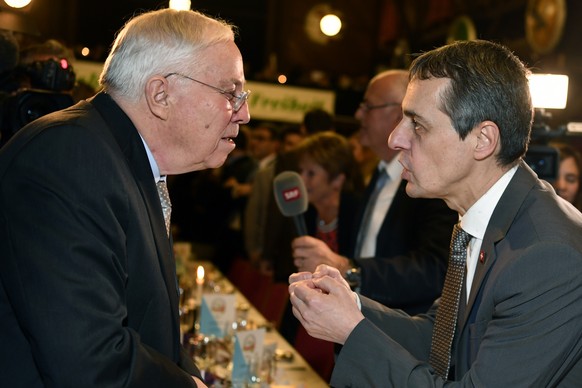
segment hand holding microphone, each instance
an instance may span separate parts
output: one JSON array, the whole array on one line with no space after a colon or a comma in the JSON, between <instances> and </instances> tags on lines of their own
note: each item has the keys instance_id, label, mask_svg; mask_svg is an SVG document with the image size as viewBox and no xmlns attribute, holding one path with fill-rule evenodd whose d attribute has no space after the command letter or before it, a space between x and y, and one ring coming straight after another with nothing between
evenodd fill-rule
<instances>
[{"instance_id":1,"label":"hand holding microphone","mask_svg":"<svg viewBox=\"0 0 582 388\"><path fill-rule=\"evenodd\" d=\"M308 196L303 181L298 173L291 171L284 171L277 175L274 179L273 185L276 202L282 214L288 217L292 217L299 237L307 235L307 231L304 216L308 206Z\"/></svg>"}]
</instances>

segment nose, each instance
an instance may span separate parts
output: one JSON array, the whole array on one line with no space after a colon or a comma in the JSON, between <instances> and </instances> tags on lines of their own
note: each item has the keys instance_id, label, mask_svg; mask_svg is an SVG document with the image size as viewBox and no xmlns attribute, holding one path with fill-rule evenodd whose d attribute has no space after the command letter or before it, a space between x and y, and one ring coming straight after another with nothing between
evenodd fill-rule
<instances>
[{"instance_id":1,"label":"nose","mask_svg":"<svg viewBox=\"0 0 582 388\"><path fill-rule=\"evenodd\" d=\"M401 150L409 148L409 142L408 138L406 134L406 130L402 121L401 120L391 133L388 138L388 146L392 149L397 150Z\"/></svg>"},{"instance_id":2,"label":"nose","mask_svg":"<svg viewBox=\"0 0 582 388\"><path fill-rule=\"evenodd\" d=\"M238 111L234 112L233 117L233 121L237 122L239 124L247 124L250 120L250 110L249 106L248 101L245 101Z\"/></svg>"}]
</instances>

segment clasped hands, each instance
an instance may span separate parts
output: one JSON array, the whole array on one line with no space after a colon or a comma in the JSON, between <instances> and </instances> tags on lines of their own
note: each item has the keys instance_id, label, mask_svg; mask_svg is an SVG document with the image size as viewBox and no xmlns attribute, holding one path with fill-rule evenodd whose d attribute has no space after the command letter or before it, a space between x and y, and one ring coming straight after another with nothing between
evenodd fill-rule
<instances>
[{"instance_id":1,"label":"clasped hands","mask_svg":"<svg viewBox=\"0 0 582 388\"><path fill-rule=\"evenodd\" d=\"M318 266L314 272L301 272L293 274L289 277L289 292L293 313L311 336L343 345L355 327L364 317L357 304L357 297L339 271L335 268L323 264Z\"/></svg>"}]
</instances>

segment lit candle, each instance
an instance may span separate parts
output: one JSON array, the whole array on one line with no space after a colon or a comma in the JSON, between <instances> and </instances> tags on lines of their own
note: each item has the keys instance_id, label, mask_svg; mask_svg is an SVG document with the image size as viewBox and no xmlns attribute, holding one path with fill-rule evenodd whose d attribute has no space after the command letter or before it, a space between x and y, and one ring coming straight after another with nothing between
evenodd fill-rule
<instances>
[{"instance_id":1,"label":"lit candle","mask_svg":"<svg viewBox=\"0 0 582 388\"><path fill-rule=\"evenodd\" d=\"M196 308L197 308L195 324L195 331L198 332L200 331L200 318L201 312L202 298L204 279L204 269L202 266L198 266L196 276L197 292L196 296L197 304Z\"/></svg>"},{"instance_id":2,"label":"lit candle","mask_svg":"<svg viewBox=\"0 0 582 388\"><path fill-rule=\"evenodd\" d=\"M199 303L197 304L200 306L202 301L202 297L204 280L204 270L203 266L198 266L197 271L196 281L197 285L197 299Z\"/></svg>"}]
</instances>

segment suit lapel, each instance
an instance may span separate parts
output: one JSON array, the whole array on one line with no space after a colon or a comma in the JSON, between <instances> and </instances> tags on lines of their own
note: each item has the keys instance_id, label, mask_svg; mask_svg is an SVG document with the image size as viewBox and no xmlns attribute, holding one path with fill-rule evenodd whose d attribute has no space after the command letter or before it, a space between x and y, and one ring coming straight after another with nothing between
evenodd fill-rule
<instances>
[{"instance_id":1,"label":"suit lapel","mask_svg":"<svg viewBox=\"0 0 582 388\"><path fill-rule=\"evenodd\" d=\"M467 305L463 315L460 316L460 321L461 327L464 327L473 308L479 308L476 304L478 294L491 268L497 259L495 248L496 244L504 238L519 210L525 198L534 185L537 180L532 170L522 162L498 203L489 222L482 244Z\"/></svg>"},{"instance_id":2,"label":"suit lapel","mask_svg":"<svg viewBox=\"0 0 582 388\"><path fill-rule=\"evenodd\" d=\"M388 208L378 234L378 238L383 238L387 235L385 231L386 229L391 230L396 225L402 222L396 220L408 219L411 213L410 204L410 198L406 193L406 189L407 181L403 180L402 179L396 191L392 202ZM376 242L378 245L382 244L381 240Z\"/></svg>"},{"instance_id":3,"label":"suit lapel","mask_svg":"<svg viewBox=\"0 0 582 388\"><path fill-rule=\"evenodd\" d=\"M175 336L179 336L178 307L178 294L175 270L175 264L171 244L166 232L164 219L151 167L142 141L135 127L127 115L115 104L111 98L104 93L100 93L93 99L92 103L108 123L108 127L123 153L130 168L133 172L135 180L141 194L147 210L154 239L161 270L166 286L172 310L173 327Z\"/></svg>"}]
</instances>

